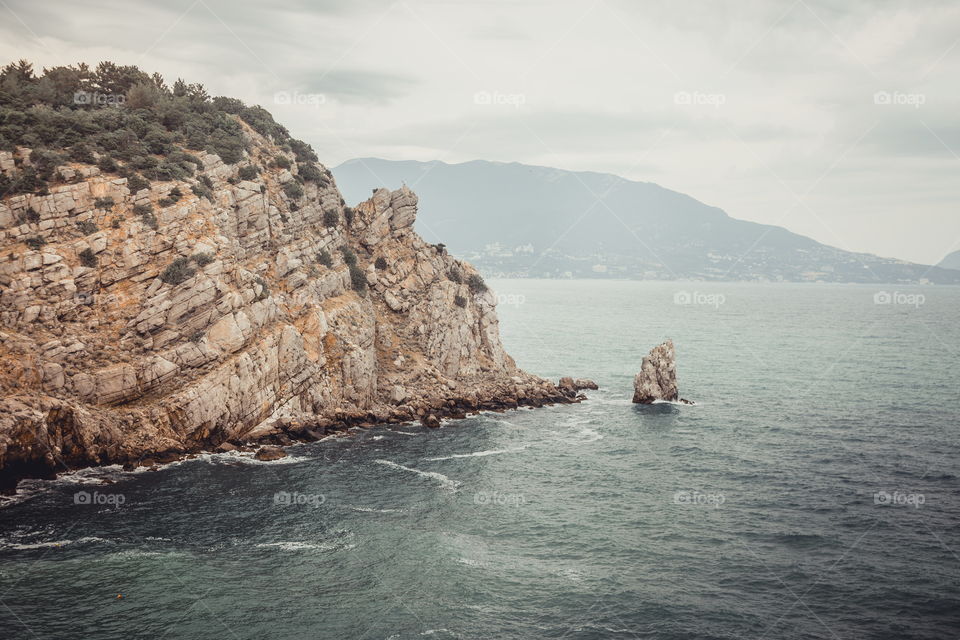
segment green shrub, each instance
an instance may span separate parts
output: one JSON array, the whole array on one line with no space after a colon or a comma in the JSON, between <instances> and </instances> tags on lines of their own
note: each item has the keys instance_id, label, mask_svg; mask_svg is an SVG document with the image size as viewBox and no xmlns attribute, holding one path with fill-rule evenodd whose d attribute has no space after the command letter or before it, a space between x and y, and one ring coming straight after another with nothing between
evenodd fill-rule
<instances>
[{"instance_id":1,"label":"green shrub","mask_svg":"<svg viewBox=\"0 0 960 640\"><path fill-rule=\"evenodd\" d=\"M238 172L238 178L241 180L255 180L259 175L259 171L255 165L247 165L240 168Z\"/></svg>"},{"instance_id":2,"label":"green shrub","mask_svg":"<svg viewBox=\"0 0 960 640\"><path fill-rule=\"evenodd\" d=\"M109 196L101 197L96 199L94 203L94 207L100 209L104 209L112 207L115 203L114 199Z\"/></svg>"},{"instance_id":3,"label":"green shrub","mask_svg":"<svg viewBox=\"0 0 960 640\"><path fill-rule=\"evenodd\" d=\"M278 154L274 157L273 162L273 166L283 169L290 169L292 165L290 159L283 155Z\"/></svg>"},{"instance_id":4,"label":"green shrub","mask_svg":"<svg viewBox=\"0 0 960 640\"><path fill-rule=\"evenodd\" d=\"M146 179L137 174L133 174L128 179L127 185L131 193L134 194L144 189L149 188L150 184Z\"/></svg>"},{"instance_id":5,"label":"green shrub","mask_svg":"<svg viewBox=\"0 0 960 640\"><path fill-rule=\"evenodd\" d=\"M296 200L303 196L304 192L302 186L295 181L291 181L284 184L283 189L284 193L290 198Z\"/></svg>"},{"instance_id":6,"label":"green shrub","mask_svg":"<svg viewBox=\"0 0 960 640\"><path fill-rule=\"evenodd\" d=\"M300 140L291 138L287 141L295 156L299 162L318 162L319 158L318 157L310 145Z\"/></svg>"},{"instance_id":7,"label":"green shrub","mask_svg":"<svg viewBox=\"0 0 960 640\"><path fill-rule=\"evenodd\" d=\"M325 186L328 182L325 176L319 169L316 164L310 163L302 163L298 165L298 176L304 180L309 181Z\"/></svg>"},{"instance_id":8,"label":"green shrub","mask_svg":"<svg viewBox=\"0 0 960 640\"><path fill-rule=\"evenodd\" d=\"M352 225L354 218L354 210L350 207L344 207L343 211L344 213L344 218L348 226Z\"/></svg>"},{"instance_id":9,"label":"green shrub","mask_svg":"<svg viewBox=\"0 0 960 640\"><path fill-rule=\"evenodd\" d=\"M478 294L487 291L487 286L479 274L471 274L467 280L467 284L472 294Z\"/></svg>"},{"instance_id":10,"label":"green shrub","mask_svg":"<svg viewBox=\"0 0 960 640\"><path fill-rule=\"evenodd\" d=\"M11 195L21 193L42 193L46 191L47 184L45 179L39 176L36 170L32 167L27 167L18 172L15 178L10 179L7 193Z\"/></svg>"},{"instance_id":11,"label":"green shrub","mask_svg":"<svg viewBox=\"0 0 960 640\"><path fill-rule=\"evenodd\" d=\"M343 246L341 249L341 253L343 257L344 261L347 265L357 265L357 257L355 253L347 246Z\"/></svg>"},{"instance_id":12,"label":"green shrub","mask_svg":"<svg viewBox=\"0 0 960 640\"><path fill-rule=\"evenodd\" d=\"M456 267L451 269L448 273L448 279L453 282L459 284L463 284L463 277L461 271Z\"/></svg>"},{"instance_id":13,"label":"green shrub","mask_svg":"<svg viewBox=\"0 0 960 640\"><path fill-rule=\"evenodd\" d=\"M165 197L158 200L159 206L165 208L174 205L176 202L176 200L168 197Z\"/></svg>"},{"instance_id":14,"label":"green shrub","mask_svg":"<svg viewBox=\"0 0 960 640\"><path fill-rule=\"evenodd\" d=\"M98 225L91 221L87 220L76 223L76 225L80 231L84 235L90 235L99 231Z\"/></svg>"},{"instance_id":15,"label":"green shrub","mask_svg":"<svg viewBox=\"0 0 960 640\"><path fill-rule=\"evenodd\" d=\"M110 155L102 154L97 161L97 165L101 172L108 173L114 173L118 172L119 167L115 160Z\"/></svg>"},{"instance_id":16,"label":"green shrub","mask_svg":"<svg viewBox=\"0 0 960 640\"><path fill-rule=\"evenodd\" d=\"M172 199L175 202L179 201L182 197L183 193L179 187L180 186L174 186L168 193L168 197Z\"/></svg>"},{"instance_id":17,"label":"green shrub","mask_svg":"<svg viewBox=\"0 0 960 640\"><path fill-rule=\"evenodd\" d=\"M32 207L28 207L24 213L24 220L29 223L36 223L40 222L41 217L39 213Z\"/></svg>"},{"instance_id":18,"label":"green shrub","mask_svg":"<svg viewBox=\"0 0 960 640\"><path fill-rule=\"evenodd\" d=\"M331 254L325 249L320 251L317 255L317 262L326 267L331 268L333 265L333 260Z\"/></svg>"},{"instance_id":19,"label":"green shrub","mask_svg":"<svg viewBox=\"0 0 960 640\"><path fill-rule=\"evenodd\" d=\"M330 210L324 211L323 221L325 226L331 228L336 227L339 222L339 217L336 211Z\"/></svg>"},{"instance_id":20,"label":"green shrub","mask_svg":"<svg viewBox=\"0 0 960 640\"><path fill-rule=\"evenodd\" d=\"M215 260L214 256L208 252L199 252L191 255L191 260L200 267L203 267L211 263Z\"/></svg>"},{"instance_id":21,"label":"green shrub","mask_svg":"<svg viewBox=\"0 0 960 640\"><path fill-rule=\"evenodd\" d=\"M195 275L197 269L191 263L190 259L181 256L177 258L169 265L165 268L160 277L163 282L173 285L177 285L185 281Z\"/></svg>"},{"instance_id":22,"label":"green shrub","mask_svg":"<svg viewBox=\"0 0 960 640\"><path fill-rule=\"evenodd\" d=\"M466 307L467 303L467 300L464 296L460 295L456 295L454 299L454 303L458 306L461 307Z\"/></svg>"},{"instance_id":23,"label":"green shrub","mask_svg":"<svg viewBox=\"0 0 960 640\"><path fill-rule=\"evenodd\" d=\"M158 228L158 221L155 215L154 216L152 205L148 204L138 204L133 207L133 212L142 218L145 224L146 224L151 228L155 230Z\"/></svg>"},{"instance_id":24,"label":"green shrub","mask_svg":"<svg viewBox=\"0 0 960 640\"><path fill-rule=\"evenodd\" d=\"M366 276L362 268L361 268L355 263L348 264L352 288L356 291L362 293L366 290L367 286Z\"/></svg>"},{"instance_id":25,"label":"green shrub","mask_svg":"<svg viewBox=\"0 0 960 640\"><path fill-rule=\"evenodd\" d=\"M30 154L30 161L34 168L37 172L38 176L46 180L53 178L56 168L65 162L64 156L53 151L42 149L33 149Z\"/></svg>"},{"instance_id":26,"label":"green shrub","mask_svg":"<svg viewBox=\"0 0 960 640\"><path fill-rule=\"evenodd\" d=\"M34 236L26 239L25 242L28 247L36 251L46 244L46 240L40 236Z\"/></svg>"},{"instance_id":27,"label":"green shrub","mask_svg":"<svg viewBox=\"0 0 960 640\"><path fill-rule=\"evenodd\" d=\"M75 162L87 164L94 164L96 160L90 147L82 142L71 146L69 153L69 158Z\"/></svg>"},{"instance_id":28,"label":"green shrub","mask_svg":"<svg viewBox=\"0 0 960 640\"><path fill-rule=\"evenodd\" d=\"M98 260L96 256L92 250L88 247L81 251L79 255L80 260L81 264L85 267L91 268L95 268L98 264Z\"/></svg>"},{"instance_id":29,"label":"green shrub","mask_svg":"<svg viewBox=\"0 0 960 640\"><path fill-rule=\"evenodd\" d=\"M386 270L388 265L384 257L379 255L375 262L375 268L379 270Z\"/></svg>"},{"instance_id":30,"label":"green shrub","mask_svg":"<svg viewBox=\"0 0 960 640\"><path fill-rule=\"evenodd\" d=\"M202 185L191 185L191 191L198 197L203 197L207 198L212 203L214 199L212 190Z\"/></svg>"}]
</instances>

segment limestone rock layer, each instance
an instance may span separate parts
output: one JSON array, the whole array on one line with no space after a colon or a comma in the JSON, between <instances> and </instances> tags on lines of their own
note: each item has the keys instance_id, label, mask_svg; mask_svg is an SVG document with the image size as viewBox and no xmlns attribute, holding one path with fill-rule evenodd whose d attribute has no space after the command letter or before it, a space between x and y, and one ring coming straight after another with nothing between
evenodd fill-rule
<instances>
[{"instance_id":1,"label":"limestone rock layer","mask_svg":"<svg viewBox=\"0 0 960 640\"><path fill-rule=\"evenodd\" d=\"M52 187L48 195L20 195L0 200L0 473L12 477L140 458L157 452L209 449L261 433L283 420L414 419L437 407L536 404L563 397L551 383L519 370L500 344L494 294L485 289L474 269L421 239L413 229L418 200L413 191L379 189L366 201L348 210L328 170L318 164L322 179L302 182L303 196L283 186L297 179L297 167L279 169L270 160L286 153L245 125L251 151L242 162L230 166L212 154L197 153L203 163L200 173L214 187L205 194L196 180L159 182L132 194L125 178L104 175L93 165L70 164L67 183ZM29 158L29 150L0 153L0 169L10 173ZM239 180L238 168L253 163L262 169L256 180Z\"/></svg>"}]
</instances>

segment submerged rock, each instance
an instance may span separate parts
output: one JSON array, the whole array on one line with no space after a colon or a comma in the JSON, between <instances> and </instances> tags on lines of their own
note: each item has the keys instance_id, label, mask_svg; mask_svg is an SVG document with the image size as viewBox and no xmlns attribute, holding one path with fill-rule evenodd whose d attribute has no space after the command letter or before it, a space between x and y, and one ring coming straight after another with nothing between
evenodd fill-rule
<instances>
[{"instance_id":1,"label":"submerged rock","mask_svg":"<svg viewBox=\"0 0 960 640\"><path fill-rule=\"evenodd\" d=\"M667 341L653 348L648 355L643 358L640 372L634 377L634 390L633 403L650 404L656 400L675 401L679 399L676 373L675 350L672 340Z\"/></svg>"},{"instance_id":2,"label":"submerged rock","mask_svg":"<svg viewBox=\"0 0 960 640\"><path fill-rule=\"evenodd\" d=\"M264 445L256 452L254 457L258 460L263 461L271 461L281 459L287 456L287 454L282 448L278 446Z\"/></svg>"},{"instance_id":3,"label":"submerged rock","mask_svg":"<svg viewBox=\"0 0 960 640\"><path fill-rule=\"evenodd\" d=\"M589 389L594 390L598 389L598 385L594 381L584 378L579 378L575 379L571 377L564 377L559 380L557 387L565 396L572 398L576 396L578 391L585 389Z\"/></svg>"}]
</instances>

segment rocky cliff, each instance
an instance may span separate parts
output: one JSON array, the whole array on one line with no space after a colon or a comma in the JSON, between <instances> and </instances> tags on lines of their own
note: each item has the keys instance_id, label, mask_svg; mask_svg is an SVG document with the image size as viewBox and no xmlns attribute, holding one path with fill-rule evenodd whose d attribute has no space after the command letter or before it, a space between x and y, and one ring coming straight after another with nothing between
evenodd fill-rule
<instances>
[{"instance_id":1,"label":"rocky cliff","mask_svg":"<svg viewBox=\"0 0 960 640\"><path fill-rule=\"evenodd\" d=\"M317 434L335 426L462 414L470 410L564 401L555 385L519 370L500 344L494 298L472 267L423 241L412 229L418 197L409 189L375 191L369 200L348 209L327 169L319 164L298 165L293 155L242 122L246 150L238 163L226 164L214 153L194 152L202 163L195 177L159 182L133 192L127 178L103 173L93 164L69 163L58 168L57 183L46 192L5 197L0 204L0 484L9 489L20 476L41 475L85 465L137 461L149 456L212 449L282 431ZM10 178L30 165L31 151L0 152L0 169ZM316 175L309 181L297 177L306 165Z\"/></svg>"}]
</instances>

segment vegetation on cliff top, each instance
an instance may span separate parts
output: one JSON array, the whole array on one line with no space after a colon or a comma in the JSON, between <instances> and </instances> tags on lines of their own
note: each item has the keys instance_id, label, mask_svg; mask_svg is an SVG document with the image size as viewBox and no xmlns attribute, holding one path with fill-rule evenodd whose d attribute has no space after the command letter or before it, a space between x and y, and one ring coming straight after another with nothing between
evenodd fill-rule
<instances>
[{"instance_id":1,"label":"vegetation on cliff top","mask_svg":"<svg viewBox=\"0 0 960 640\"><path fill-rule=\"evenodd\" d=\"M180 78L170 87L158 73L150 75L136 67L102 62L94 69L83 63L49 68L36 76L31 63L23 60L0 68L0 149L13 151L18 146L31 148L30 166L22 167L15 178L0 175L0 195L45 191L49 182L55 179L57 167L69 161L98 164L102 171L149 180L173 180L192 176L201 163L192 151L202 150L219 155L226 164L241 162L246 146L239 119L296 157L303 179L323 182L327 179L312 163L319 161L311 146L294 138L261 106L247 106L236 98L209 96L202 84L188 84Z\"/></svg>"}]
</instances>

